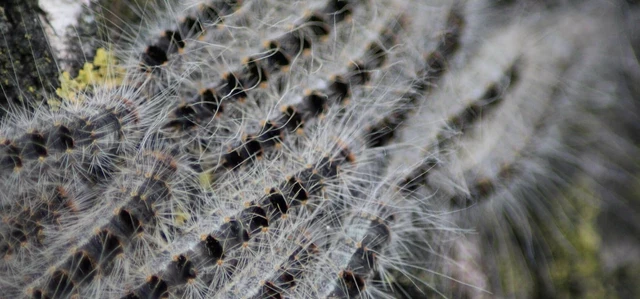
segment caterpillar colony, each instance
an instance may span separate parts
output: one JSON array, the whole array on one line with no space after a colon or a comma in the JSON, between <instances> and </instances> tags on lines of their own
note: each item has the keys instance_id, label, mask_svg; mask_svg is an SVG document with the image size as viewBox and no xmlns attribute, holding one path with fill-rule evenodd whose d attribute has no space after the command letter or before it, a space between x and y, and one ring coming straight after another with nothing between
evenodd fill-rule
<instances>
[{"instance_id":1,"label":"caterpillar colony","mask_svg":"<svg viewBox=\"0 0 640 299\"><path fill-rule=\"evenodd\" d=\"M578 275L572 292L566 293L551 279L570 270L557 268L558 249L576 247L571 236L586 220L569 216L580 211L603 210L601 229L615 231L634 253L640 248L639 193L629 192L636 169L640 85L638 18L640 10L635 1L422 0L125 0L121 1L76 1L77 13L40 1L47 19L36 6L10 1L2 5L2 105L0 128L0 298L508 298L600 297L587 278ZM62 15L73 20L66 30L51 30ZM601 252L616 252L612 237ZM561 195L579 189L574 199ZM576 186L590 181L588 190ZM611 219L627 225L622 230ZM23 83L33 75L36 83Z\"/></svg>"}]
</instances>

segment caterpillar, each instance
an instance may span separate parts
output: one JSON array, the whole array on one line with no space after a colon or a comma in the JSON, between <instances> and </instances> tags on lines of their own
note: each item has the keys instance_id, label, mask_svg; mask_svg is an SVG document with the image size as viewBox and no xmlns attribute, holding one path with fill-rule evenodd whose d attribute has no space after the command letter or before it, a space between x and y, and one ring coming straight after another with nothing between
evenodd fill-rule
<instances>
[{"instance_id":1,"label":"caterpillar","mask_svg":"<svg viewBox=\"0 0 640 299\"><path fill-rule=\"evenodd\" d=\"M3 6L1 64L12 65L15 74L1 73L5 98L0 124L0 282L0 298L369 298L564 297L567 293L550 279L561 272L551 259L566 247L567 226L592 220L586 216L568 220L568 206L583 212L594 206L606 208L622 201L623 208L611 210L627 220L637 214L634 196L621 192L608 199L566 198L558 196L584 180L600 183L593 195L632 177L637 167L637 108L638 48L629 24L639 9L632 1L560 1L329 0L307 1L235 0L91 1L79 6L74 32L46 31L36 42L50 42L49 52L59 64L45 69L60 74L58 82L21 92L16 51L7 41L15 40L17 14L38 14L12 2ZM582 280L576 298L593 290ZM631 236L638 221L628 220ZM602 286L598 294L616 293Z\"/></svg>"}]
</instances>

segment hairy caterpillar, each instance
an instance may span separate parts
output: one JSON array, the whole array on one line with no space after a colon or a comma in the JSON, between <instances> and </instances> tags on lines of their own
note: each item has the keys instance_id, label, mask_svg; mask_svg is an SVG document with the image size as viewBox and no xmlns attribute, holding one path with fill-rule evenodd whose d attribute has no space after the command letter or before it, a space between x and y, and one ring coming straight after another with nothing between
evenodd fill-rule
<instances>
[{"instance_id":1,"label":"hairy caterpillar","mask_svg":"<svg viewBox=\"0 0 640 299\"><path fill-rule=\"evenodd\" d=\"M106 70L119 83L93 82L85 89L74 91L74 97L46 95L49 103L60 101L60 107L10 105L0 128L2 228L0 238L2 296L42 298L369 298L436 295L446 297L508 295L531 296L530 290L509 291L496 281L467 277L456 253L475 249L510 253L521 249L508 244L511 234L523 244L524 263L531 263L536 219L553 213L552 197L580 173L598 178L596 169L614 169L620 161L606 157L613 152L635 153L633 142L603 111L632 119L637 107L619 86L627 80L618 73L635 71L638 65L626 66L630 53L613 35L626 27L616 20L622 3L555 1L466 1L328 0L324 1L192 0L174 1L126 2L134 16L104 44L117 57ZM480 262L490 263L499 257L489 256ZM479 237L466 239L475 230Z\"/></svg>"}]
</instances>

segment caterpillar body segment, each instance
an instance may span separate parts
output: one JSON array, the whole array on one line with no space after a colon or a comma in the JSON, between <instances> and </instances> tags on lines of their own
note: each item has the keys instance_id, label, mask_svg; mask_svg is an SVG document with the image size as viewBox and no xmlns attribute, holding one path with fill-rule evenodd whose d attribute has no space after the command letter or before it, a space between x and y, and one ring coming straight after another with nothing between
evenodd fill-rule
<instances>
[{"instance_id":1,"label":"caterpillar body segment","mask_svg":"<svg viewBox=\"0 0 640 299\"><path fill-rule=\"evenodd\" d=\"M387 298L529 296L539 287L550 297L562 297L561 288L549 288L546 270L553 269L556 249L571 240L572 212L611 208L584 195L573 204L554 196L585 177L601 185L576 192L581 195L605 188L634 164L618 165L636 152L627 130L634 114L632 74L637 62L622 34L618 10L628 4L598 0L576 3L569 1L324 0L318 1L235 0L123 1L110 6L96 2L91 7L115 18L97 26L110 32L104 50L114 57L86 65L73 80L63 74L58 97L48 96L48 107L9 107L0 123L0 298ZM536 273L504 278L513 269ZM105 81L91 79L105 70Z\"/></svg>"}]
</instances>

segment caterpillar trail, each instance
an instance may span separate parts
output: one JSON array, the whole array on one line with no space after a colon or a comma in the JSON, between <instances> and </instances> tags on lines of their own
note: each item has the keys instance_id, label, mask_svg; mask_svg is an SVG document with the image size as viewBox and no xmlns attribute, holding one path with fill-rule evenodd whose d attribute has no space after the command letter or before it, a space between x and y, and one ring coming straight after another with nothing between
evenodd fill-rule
<instances>
[{"instance_id":1,"label":"caterpillar trail","mask_svg":"<svg viewBox=\"0 0 640 299\"><path fill-rule=\"evenodd\" d=\"M114 288L125 282L127 272L138 266L140 262L154 256L153 251L180 235L181 229L190 218L188 210L198 209L198 184L190 179L189 168L181 163L179 156L164 147L162 141L152 140L136 158L129 162L133 167L130 172L124 172L107 188L102 196L101 208L84 215L90 219L100 215L110 215L97 221L85 222L89 227L69 227L71 231L87 231L85 235L66 236L72 241L76 241L68 257L55 267L51 274L46 277L42 288L36 287L31 291L33 296L60 297L75 295L92 297L102 293L115 292Z\"/></svg>"},{"instance_id":2,"label":"caterpillar trail","mask_svg":"<svg viewBox=\"0 0 640 299\"><path fill-rule=\"evenodd\" d=\"M372 147L379 147L384 145L393 137L396 130L407 118L409 113L413 110L412 107L416 105L416 99L433 87L436 82L447 70L447 62L455 53L459 47L461 32L464 26L464 21L460 15L460 11L452 10L449 14L446 23L445 32L441 34L441 40L433 51L426 57L426 67L419 70L417 80L413 84L413 89L402 96L403 99L401 105L394 112L373 124L368 127L369 135L368 137L369 143Z\"/></svg>"},{"instance_id":3,"label":"caterpillar trail","mask_svg":"<svg viewBox=\"0 0 640 299\"><path fill-rule=\"evenodd\" d=\"M12 66L0 73L3 96L0 125L0 298L110 298L133 299L196 298L416 298L569 297L555 277L570 275L574 288L599 297L615 297L601 281L579 271L603 276L610 264L573 265L599 259L597 237L583 235L598 223L596 210L625 202L626 211L620 213L635 228L633 198L610 198L611 181L637 173L637 107L633 80L640 71L629 23L640 8L631 1L367 0L237 0L87 1L65 36L38 17L21 17L25 27L45 26L49 41L15 29L17 17L4 12L30 14L13 1L0 5L0 30L5 44L0 48L0 65ZM52 42L53 66L38 63L39 48L31 51L34 59L27 61L8 41L33 38L33 45ZM50 73L60 73L57 85L16 86L20 81ZM590 194L574 200L557 196L585 181L596 182L575 194ZM555 258L565 251L573 254L568 262ZM572 211L587 212L583 218L568 217ZM79 57L91 52L93 63ZM576 227L577 239L567 227Z\"/></svg>"},{"instance_id":4,"label":"caterpillar trail","mask_svg":"<svg viewBox=\"0 0 640 299\"><path fill-rule=\"evenodd\" d=\"M381 66L385 59L385 54L377 43L370 43L360 63L355 63L349 66L346 73L332 76L332 83L328 83L326 90L317 90L307 91L301 101L293 105L285 105L280 108L282 114L271 120L261 121L262 127L259 133L245 136L241 148L232 150L222 156L221 163L225 168L235 168L252 157L261 157L266 149L272 146L282 146L287 131L303 134L306 123L312 122L314 118L321 117L330 110L330 106L343 102L352 93L354 88L367 83L370 79L367 73ZM393 40L388 35L391 30L387 29L382 38L386 40ZM382 45L388 48L392 45Z\"/></svg>"},{"instance_id":5,"label":"caterpillar trail","mask_svg":"<svg viewBox=\"0 0 640 299\"><path fill-rule=\"evenodd\" d=\"M221 133L236 134L237 128L226 128L225 123L241 118L254 117L264 111L264 106L274 105L266 100L281 97L288 98L296 94L297 90L283 90L289 86L297 86L304 84L296 78L288 76L291 67L296 67L295 71L314 72L320 74L331 67L342 68L337 65L332 65L314 70L311 68L318 68L308 63L319 64L309 59L315 57L308 54L309 51L328 51L322 41L328 42L331 26L342 26L346 18L339 18L333 23L328 22L337 12L346 13L351 5L338 1L329 1L326 7L310 14L302 23L296 25L295 31L288 32L272 40L264 42L267 47L262 53L243 58L241 70L236 72L223 74L220 82L217 86L204 88L191 100L180 104L173 114L173 119L166 125L178 130L195 129L190 135L204 145L196 145L195 148L211 148L225 142L217 143ZM385 54L380 46L388 48L392 46L388 38L393 28L387 28L386 36L382 34L381 45L372 42L362 58L370 60L365 66L352 63L347 74L349 80L356 80L356 76L366 80L364 75L372 71L362 67L372 68L381 63L374 60L384 59ZM301 113L296 111L296 106L282 108L284 114L289 116L289 126L299 126ZM336 78L336 91L326 96L340 97L348 87L342 78ZM233 151L227 159L235 158L241 162L247 159L240 156ZM238 162L226 161L233 166ZM242 123L238 126L246 126L251 124ZM330 51L339 53L337 48ZM338 41L343 41L338 37L333 37ZM355 15L359 19L365 16ZM316 102L321 99L315 96ZM359 42L355 39L354 45Z\"/></svg>"}]
</instances>

